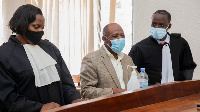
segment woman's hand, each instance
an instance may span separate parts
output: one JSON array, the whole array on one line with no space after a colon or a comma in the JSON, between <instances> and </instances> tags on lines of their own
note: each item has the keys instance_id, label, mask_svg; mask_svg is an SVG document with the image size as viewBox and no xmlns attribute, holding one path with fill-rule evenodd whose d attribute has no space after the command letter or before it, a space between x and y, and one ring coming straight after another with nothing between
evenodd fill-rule
<instances>
[{"instance_id":1,"label":"woman's hand","mask_svg":"<svg viewBox=\"0 0 200 112\"><path fill-rule=\"evenodd\" d=\"M44 112L43 111L55 108L60 107L60 105L56 103L52 102L49 102L51 103L44 104L41 109L40 112Z\"/></svg>"}]
</instances>

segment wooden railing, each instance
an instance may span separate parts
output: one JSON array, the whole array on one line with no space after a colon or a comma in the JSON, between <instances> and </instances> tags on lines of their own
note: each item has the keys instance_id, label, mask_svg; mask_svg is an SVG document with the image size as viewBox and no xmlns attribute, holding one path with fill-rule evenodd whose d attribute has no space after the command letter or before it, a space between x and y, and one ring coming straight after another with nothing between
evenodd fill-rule
<instances>
[{"instance_id":1,"label":"wooden railing","mask_svg":"<svg viewBox=\"0 0 200 112\"><path fill-rule=\"evenodd\" d=\"M144 107L145 109L145 106L162 102L169 101L173 99L175 99L187 96L198 94L200 93L200 80L193 80L191 81L183 81L157 85L151 86L133 91L129 91L117 94L106 96L101 97L73 104L66 105L49 111L64 112L115 112L124 111L140 107ZM200 97L198 100L200 101Z\"/></svg>"}]
</instances>

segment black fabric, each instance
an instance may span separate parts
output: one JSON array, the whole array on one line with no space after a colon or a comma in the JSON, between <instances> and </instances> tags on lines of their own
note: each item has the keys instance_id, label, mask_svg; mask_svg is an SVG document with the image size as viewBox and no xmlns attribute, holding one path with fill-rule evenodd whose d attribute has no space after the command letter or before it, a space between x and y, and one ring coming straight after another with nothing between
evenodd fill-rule
<instances>
[{"instance_id":1,"label":"black fabric","mask_svg":"<svg viewBox=\"0 0 200 112\"><path fill-rule=\"evenodd\" d=\"M25 35L28 39L29 40L34 44L36 45L39 41L40 42L41 39L44 33L44 31L34 32L36 31L27 30L27 33L26 31Z\"/></svg>"},{"instance_id":2,"label":"black fabric","mask_svg":"<svg viewBox=\"0 0 200 112\"><path fill-rule=\"evenodd\" d=\"M180 73L183 77L184 80L192 80L194 69L190 69L192 70L185 70L180 72Z\"/></svg>"},{"instance_id":3,"label":"black fabric","mask_svg":"<svg viewBox=\"0 0 200 112\"><path fill-rule=\"evenodd\" d=\"M73 100L80 99L80 93L76 89L69 71L64 61L63 60L59 51L53 44L46 40L41 40L38 44L41 48L53 58L57 61L56 67L61 80L61 81L54 82L50 85L44 86L37 88L35 85L35 81L33 72L32 68L25 51L23 47L20 42L16 39L14 35L12 35L7 43L3 44L0 48L0 103L1 105L0 112L12 111L15 112L39 112L43 104L51 102L55 102L61 105L65 105L71 103Z\"/></svg>"},{"instance_id":4,"label":"black fabric","mask_svg":"<svg viewBox=\"0 0 200 112\"><path fill-rule=\"evenodd\" d=\"M140 73L140 68L146 68L145 70L149 77L149 82L151 85L157 83L157 82L160 83L161 82L162 74L161 76L162 66L162 48L163 46L158 44L158 42L151 36L148 37L143 40L132 46L131 51L130 49L129 55L132 59L134 63L137 67L137 69ZM182 38L180 34L171 34L171 35L168 33L170 36L170 46L169 44L171 55L172 63L173 73L175 81L179 81L186 80L185 76L182 76L184 75L180 73L181 71L190 70L194 70L196 66L196 64L193 60L192 54L189 46L187 42L184 38ZM194 74L189 74L191 75L190 77Z\"/></svg>"}]
</instances>

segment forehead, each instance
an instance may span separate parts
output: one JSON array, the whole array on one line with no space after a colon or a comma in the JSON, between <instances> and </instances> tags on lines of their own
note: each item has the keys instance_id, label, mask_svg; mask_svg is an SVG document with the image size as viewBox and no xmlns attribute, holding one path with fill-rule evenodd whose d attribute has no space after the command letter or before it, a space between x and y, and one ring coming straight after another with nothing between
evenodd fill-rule
<instances>
[{"instance_id":1,"label":"forehead","mask_svg":"<svg viewBox=\"0 0 200 112\"><path fill-rule=\"evenodd\" d=\"M157 14L153 14L152 17L152 22L166 23L168 23L168 19L167 15L161 14L155 13Z\"/></svg>"},{"instance_id":2,"label":"forehead","mask_svg":"<svg viewBox=\"0 0 200 112\"><path fill-rule=\"evenodd\" d=\"M108 29L109 33L112 34L119 34L124 33L122 28L120 28L122 27L117 24L113 24L109 26Z\"/></svg>"},{"instance_id":3,"label":"forehead","mask_svg":"<svg viewBox=\"0 0 200 112\"><path fill-rule=\"evenodd\" d=\"M39 14L36 15L36 20L32 23L30 24L37 24L44 25L45 20L43 16Z\"/></svg>"}]
</instances>

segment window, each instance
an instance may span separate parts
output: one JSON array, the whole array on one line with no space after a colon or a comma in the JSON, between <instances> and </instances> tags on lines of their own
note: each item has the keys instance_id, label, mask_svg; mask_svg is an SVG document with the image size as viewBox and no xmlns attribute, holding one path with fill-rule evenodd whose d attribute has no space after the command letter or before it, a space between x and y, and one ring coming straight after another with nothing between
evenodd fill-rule
<instances>
[{"instance_id":1,"label":"window","mask_svg":"<svg viewBox=\"0 0 200 112\"><path fill-rule=\"evenodd\" d=\"M115 23L117 23L123 28L126 38L125 37L126 41L125 47L122 52L126 53L127 54L128 54L131 48L132 44L132 0L127 0L125 3L124 0L116 0L115 18ZM109 24L110 8L110 0L101 0L101 30L102 31L105 25L108 24ZM103 44L103 42L100 43ZM101 35L102 37L102 32Z\"/></svg>"},{"instance_id":2,"label":"window","mask_svg":"<svg viewBox=\"0 0 200 112\"><path fill-rule=\"evenodd\" d=\"M126 0L126 2L123 0L116 0L116 5L115 18L115 22L119 24L123 28L125 35L125 41L126 39L125 47L122 52L126 53L127 54L128 54L131 48L132 44L132 0Z\"/></svg>"}]
</instances>

